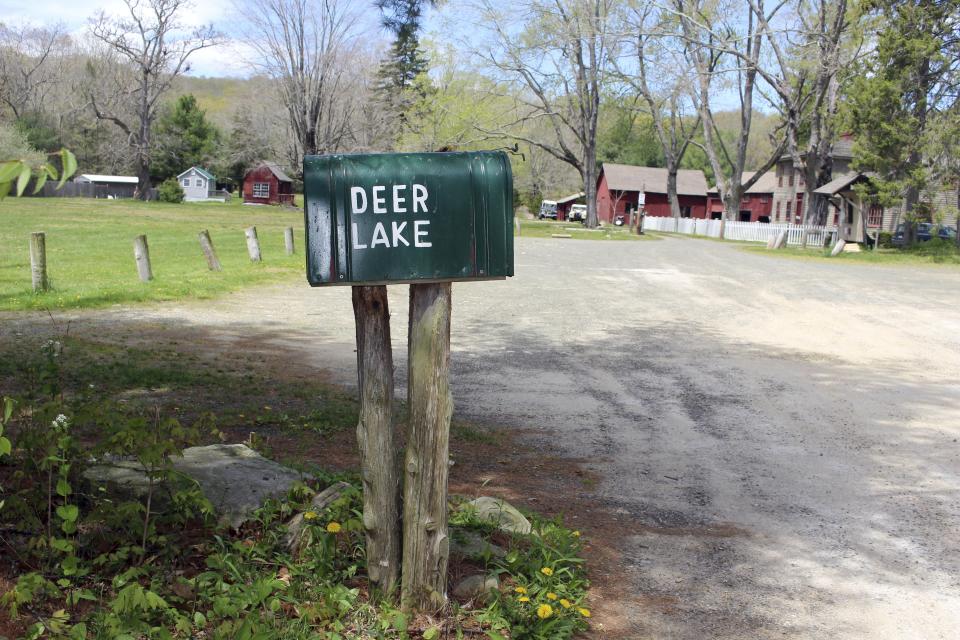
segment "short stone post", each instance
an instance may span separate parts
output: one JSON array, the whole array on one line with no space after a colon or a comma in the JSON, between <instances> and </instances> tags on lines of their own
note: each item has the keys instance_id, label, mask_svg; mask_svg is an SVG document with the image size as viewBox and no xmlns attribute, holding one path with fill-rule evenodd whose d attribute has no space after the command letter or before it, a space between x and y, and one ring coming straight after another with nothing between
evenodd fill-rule
<instances>
[{"instance_id":1,"label":"short stone post","mask_svg":"<svg viewBox=\"0 0 960 640\"><path fill-rule=\"evenodd\" d=\"M772 249L774 248L777 236L774 234L770 234L767 241L766 246L767 249Z\"/></svg>"},{"instance_id":2,"label":"short stone post","mask_svg":"<svg viewBox=\"0 0 960 640\"><path fill-rule=\"evenodd\" d=\"M808 231L807 227L804 227L801 233L801 240L800 244L802 249L806 249L808 242Z\"/></svg>"},{"instance_id":3,"label":"short stone post","mask_svg":"<svg viewBox=\"0 0 960 640\"><path fill-rule=\"evenodd\" d=\"M779 250L785 247L787 243L788 237L788 231L784 230L777 236L774 248Z\"/></svg>"},{"instance_id":4,"label":"short stone post","mask_svg":"<svg viewBox=\"0 0 960 640\"><path fill-rule=\"evenodd\" d=\"M445 605L449 544L447 529L447 516L449 457L449 431L453 405L449 384L450 352L451 283L410 284L410 308L408 339L408 396L409 418L404 465L403 555L401 605L406 610L436 611Z\"/></svg>"},{"instance_id":5,"label":"short stone post","mask_svg":"<svg viewBox=\"0 0 960 640\"><path fill-rule=\"evenodd\" d=\"M843 252L846 242L842 238L836 242L830 254L831 257L834 257L838 255Z\"/></svg>"},{"instance_id":6,"label":"short stone post","mask_svg":"<svg viewBox=\"0 0 960 640\"><path fill-rule=\"evenodd\" d=\"M214 249L208 230L203 230L198 235L198 239L208 265L209 270L218 272L223 269Z\"/></svg>"},{"instance_id":7,"label":"short stone post","mask_svg":"<svg viewBox=\"0 0 960 640\"><path fill-rule=\"evenodd\" d=\"M292 227L287 227L284 232L285 247L286 251L286 255L294 255L295 251L294 236L294 232Z\"/></svg>"},{"instance_id":8,"label":"short stone post","mask_svg":"<svg viewBox=\"0 0 960 640\"><path fill-rule=\"evenodd\" d=\"M49 290L49 283L47 273L45 243L45 233L41 232L35 232L31 234L29 247L30 251L32 286L34 292L43 292Z\"/></svg>"},{"instance_id":9,"label":"short stone post","mask_svg":"<svg viewBox=\"0 0 960 640\"><path fill-rule=\"evenodd\" d=\"M254 226L246 229L245 234L249 257L252 262L261 262L261 252L256 227Z\"/></svg>"},{"instance_id":10,"label":"short stone post","mask_svg":"<svg viewBox=\"0 0 960 640\"><path fill-rule=\"evenodd\" d=\"M144 282L152 281L153 277L146 235L138 235L134 241L134 255L140 280Z\"/></svg>"}]
</instances>

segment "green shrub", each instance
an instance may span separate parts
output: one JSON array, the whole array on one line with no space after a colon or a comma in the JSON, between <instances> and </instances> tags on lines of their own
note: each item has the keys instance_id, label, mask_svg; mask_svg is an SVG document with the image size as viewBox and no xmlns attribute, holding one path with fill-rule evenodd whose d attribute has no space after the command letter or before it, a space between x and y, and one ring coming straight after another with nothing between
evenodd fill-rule
<instances>
[{"instance_id":1,"label":"green shrub","mask_svg":"<svg viewBox=\"0 0 960 640\"><path fill-rule=\"evenodd\" d=\"M183 202L185 195L181 186L176 178L172 177L164 181L160 186L158 190L158 199L162 202L175 203L179 203Z\"/></svg>"},{"instance_id":2,"label":"green shrub","mask_svg":"<svg viewBox=\"0 0 960 640\"><path fill-rule=\"evenodd\" d=\"M893 246L892 239L893 235L891 232L881 231L879 234L879 246L882 248L892 248Z\"/></svg>"}]
</instances>

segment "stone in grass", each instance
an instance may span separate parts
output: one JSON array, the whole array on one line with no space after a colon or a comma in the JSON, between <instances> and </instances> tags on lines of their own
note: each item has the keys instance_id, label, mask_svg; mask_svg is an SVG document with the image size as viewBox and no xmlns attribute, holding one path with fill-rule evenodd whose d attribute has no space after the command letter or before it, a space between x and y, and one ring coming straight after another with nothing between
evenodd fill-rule
<instances>
[{"instance_id":1,"label":"stone in grass","mask_svg":"<svg viewBox=\"0 0 960 640\"><path fill-rule=\"evenodd\" d=\"M473 600L482 603L488 600L492 591L499 591L499 582L497 577L493 575L488 575L478 574L469 576L463 579L454 587L453 594L457 599L462 601Z\"/></svg>"},{"instance_id":2,"label":"stone in grass","mask_svg":"<svg viewBox=\"0 0 960 640\"><path fill-rule=\"evenodd\" d=\"M514 507L502 499L482 496L465 504L462 508L471 509L478 519L495 524L500 530L511 533L530 534L532 527L527 518Z\"/></svg>"},{"instance_id":3,"label":"stone in grass","mask_svg":"<svg viewBox=\"0 0 960 640\"><path fill-rule=\"evenodd\" d=\"M505 558L506 550L499 546L494 544L483 538L481 534L473 530L452 527L450 531L450 554L474 560L481 560L489 557L496 558Z\"/></svg>"},{"instance_id":4,"label":"stone in grass","mask_svg":"<svg viewBox=\"0 0 960 640\"><path fill-rule=\"evenodd\" d=\"M832 250L830 254L831 257L835 257L845 250L846 243L843 239L837 241Z\"/></svg>"},{"instance_id":5,"label":"stone in grass","mask_svg":"<svg viewBox=\"0 0 960 640\"><path fill-rule=\"evenodd\" d=\"M218 445L185 448L182 457L174 456L171 460L173 469L196 482L206 498L210 501L221 521L235 528L243 524L268 499L285 495L296 481L301 480L301 474L264 457L244 444ZM132 495L138 497L145 495L148 487L148 480L141 466L136 461L122 460L90 467L83 474L88 481L106 488L109 493L116 495Z\"/></svg>"}]
</instances>

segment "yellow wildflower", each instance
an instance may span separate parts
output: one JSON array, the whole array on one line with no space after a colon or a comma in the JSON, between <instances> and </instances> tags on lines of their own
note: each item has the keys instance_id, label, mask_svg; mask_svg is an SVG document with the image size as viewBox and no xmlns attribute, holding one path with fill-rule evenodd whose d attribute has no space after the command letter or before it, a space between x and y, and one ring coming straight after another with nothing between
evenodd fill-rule
<instances>
[{"instance_id":1,"label":"yellow wildflower","mask_svg":"<svg viewBox=\"0 0 960 640\"><path fill-rule=\"evenodd\" d=\"M560 599L559 602L565 609L569 609L572 605L572 604L569 600L565 599Z\"/></svg>"},{"instance_id":2,"label":"yellow wildflower","mask_svg":"<svg viewBox=\"0 0 960 640\"><path fill-rule=\"evenodd\" d=\"M550 600L557 600L557 596L556 594L552 592L548 592L545 597Z\"/></svg>"},{"instance_id":3,"label":"yellow wildflower","mask_svg":"<svg viewBox=\"0 0 960 640\"><path fill-rule=\"evenodd\" d=\"M578 530L576 530L572 532L572 536L575 537L579 538L581 534Z\"/></svg>"},{"instance_id":4,"label":"yellow wildflower","mask_svg":"<svg viewBox=\"0 0 960 640\"><path fill-rule=\"evenodd\" d=\"M312 520L318 518L318 514L314 511L308 511L304 513L304 519L308 520Z\"/></svg>"},{"instance_id":5,"label":"yellow wildflower","mask_svg":"<svg viewBox=\"0 0 960 640\"><path fill-rule=\"evenodd\" d=\"M335 521L333 521L328 523L326 528L327 532L335 534L341 532L341 524Z\"/></svg>"},{"instance_id":6,"label":"yellow wildflower","mask_svg":"<svg viewBox=\"0 0 960 640\"><path fill-rule=\"evenodd\" d=\"M514 591L519 594L525 594L527 593L527 589L522 586L518 586L514 588Z\"/></svg>"},{"instance_id":7,"label":"yellow wildflower","mask_svg":"<svg viewBox=\"0 0 960 640\"><path fill-rule=\"evenodd\" d=\"M544 575L548 576L552 576L554 572L552 568L548 567L544 567L540 570Z\"/></svg>"},{"instance_id":8,"label":"yellow wildflower","mask_svg":"<svg viewBox=\"0 0 960 640\"><path fill-rule=\"evenodd\" d=\"M525 603L530 601L530 598L526 596L522 596L518 598L518 601L522 603Z\"/></svg>"},{"instance_id":9,"label":"yellow wildflower","mask_svg":"<svg viewBox=\"0 0 960 640\"><path fill-rule=\"evenodd\" d=\"M537 615L540 619L544 619L548 618L552 616L554 612L552 606L548 604L541 604L537 609Z\"/></svg>"},{"instance_id":10,"label":"yellow wildflower","mask_svg":"<svg viewBox=\"0 0 960 640\"><path fill-rule=\"evenodd\" d=\"M590 618L591 614L589 610L585 608L579 608L578 610L581 615L586 618Z\"/></svg>"}]
</instances>

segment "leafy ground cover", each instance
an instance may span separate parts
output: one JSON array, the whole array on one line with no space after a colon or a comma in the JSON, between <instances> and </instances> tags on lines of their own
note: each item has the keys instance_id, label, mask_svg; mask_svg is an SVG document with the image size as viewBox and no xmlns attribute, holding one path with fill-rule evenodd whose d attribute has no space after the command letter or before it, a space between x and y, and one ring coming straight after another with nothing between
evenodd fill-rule
<instances>
[{"instance_id":1,"label":"leafy ground cover","mask_svg":"<svg viewBox=\"0 0 960 640\"><path fill-rule=\"evenodd\" d=\"M497 531L452 500L452 525L472 530L504 547L506 554L451 562L451 580L480 571L500 576L501 589L487 602L453 600L446 610L411 616L369 593L365 576L360 490L355 467L355 446L345 451L358 415L353 395L317 380L286 381L233 360L208 361L161 344L147 350L67 336L32 335L0 344L0 388L15 399L4 406L0 444L0 548L0 636L38 638L463 638L564 638L587 628L591 613L586 603L587 585L579 532L530 512L536 536L513 536ZM242 439L264 453L302 470L302 479L285 499L270 502L238 531L217 527L205 496L171 471L170 460L183 446ZM136 460L155 478L175 488L162 509L148 498L108 499L80 479L91 458L119 454ZM453 429L452 455L504 448L499 434L458 422ZM322 513L310 512L307 505L315 492L340 479L352 487ZM295 512L305 513L307 544L296 554L285 545L286 521ZM326 465L325 459L339 460L340 466Z\"/></svg>"},{"instance_id":2,"label":"leafy ground cover","mask_svg":"<svg viewBox=\"0 0 960 640\"><path fill-rule=\"evenodd\" d=\"M179 204L82 198L6 198L0 202L0 310L53 309L100 307L119 303L206 298L251 285L295 277L304 271L303 246L298 246L298 255L286 257L282 229L292 225L298 244L303 240L303 214L300 210L275 207L243 206L237 198L231 203L185 203ZM31 288L28 243L30 232L45 231L48 269L52 290L34 295ZM154 281L143 284L138 280L132 245L135 235L147 234L154 275ZM196 236L202 229L208 229L224 269L220 272L209 272ZM250 263L243 229L256 225L264 258L261 264Z\"/></svg>"}]
</instances>

